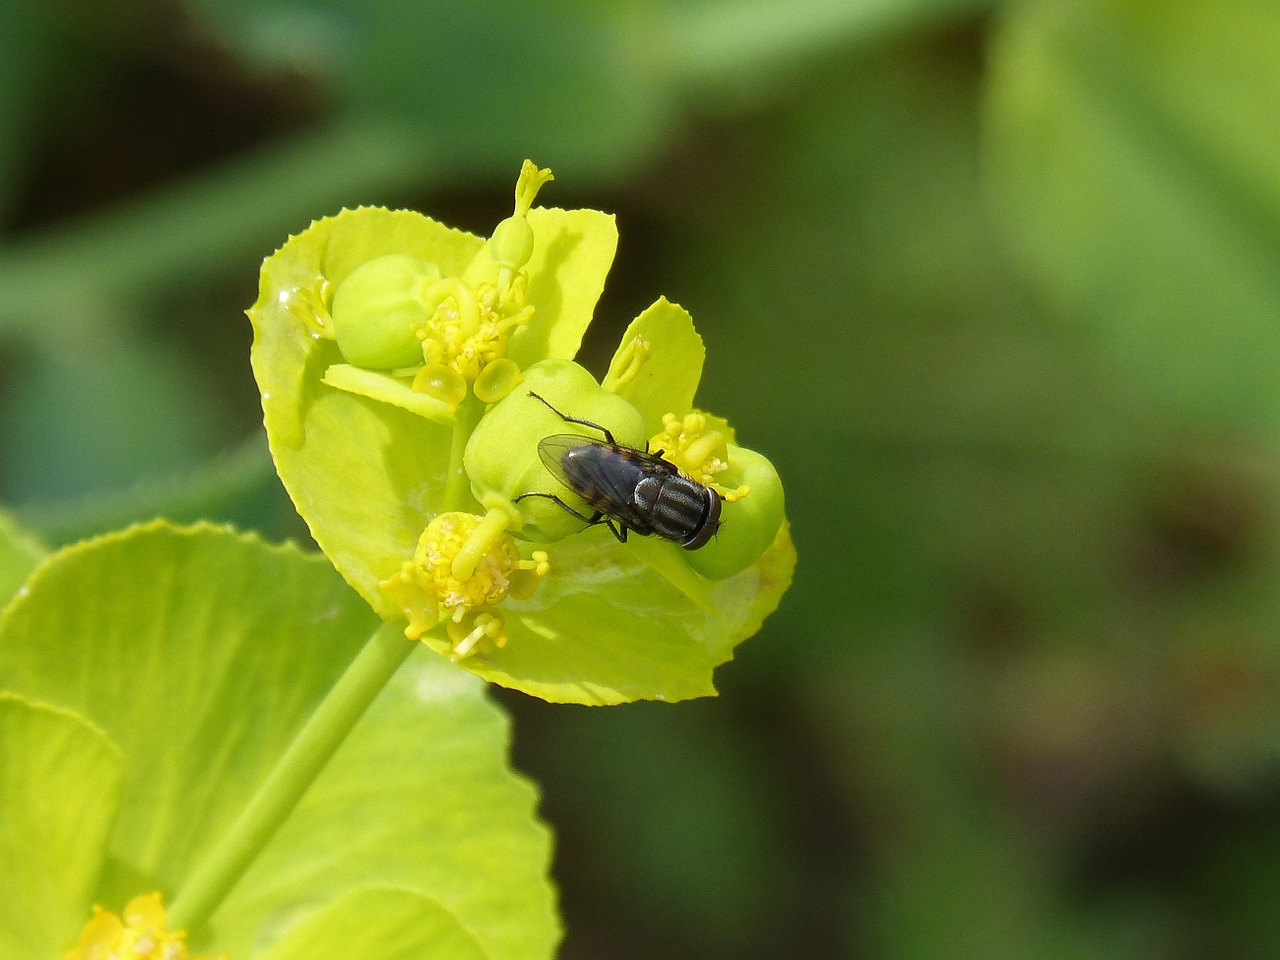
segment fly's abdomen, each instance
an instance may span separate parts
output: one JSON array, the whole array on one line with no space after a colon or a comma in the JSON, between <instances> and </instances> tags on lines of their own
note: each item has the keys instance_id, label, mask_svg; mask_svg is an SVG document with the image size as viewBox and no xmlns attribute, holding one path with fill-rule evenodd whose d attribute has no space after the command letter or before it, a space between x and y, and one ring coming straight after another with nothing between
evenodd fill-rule
<instances>
[{"instance_id":1,"label":"fly's abdomen","mask_svg":"<svg viewBox=\"0 0 1280 960\"><path fill-rule=\"evenodd\" d=\"M707 490L684 476L678 474L665 477L649 477L636 486L634 496L637 509L649 519L652 533L662 538L684 543L701 530L707 519L709 504Z\"/></svg>"}]
</instances>

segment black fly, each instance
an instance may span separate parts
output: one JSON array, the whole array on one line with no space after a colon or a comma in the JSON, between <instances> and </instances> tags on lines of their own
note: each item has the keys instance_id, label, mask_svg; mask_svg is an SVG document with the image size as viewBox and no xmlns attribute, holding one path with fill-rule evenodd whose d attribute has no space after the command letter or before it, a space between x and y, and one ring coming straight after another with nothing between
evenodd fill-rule
<instances>
[{"instance_id":1,"label":"black fly","mask_svg":"<svg viewBox=\"0 0 1280 960\"><path fill-rule=\"evenodd\" d=\"M716 490L698 483L661 456L662 451L652 453L621 445L605 426L564 414L531 390L528 395L540 401L565 421L601 431L604 440L594 440L578 434L557 434L542 439L539 444L539 456L550 473L595 509L591 516L583 515L554 494L532 492L516 497L515 502L528 497L544 497L589 525L605 523L619 541L625 543L629 531L677 542L691 550L704 546L720 527L721 499Z\"/></svg>"}]
</instances>

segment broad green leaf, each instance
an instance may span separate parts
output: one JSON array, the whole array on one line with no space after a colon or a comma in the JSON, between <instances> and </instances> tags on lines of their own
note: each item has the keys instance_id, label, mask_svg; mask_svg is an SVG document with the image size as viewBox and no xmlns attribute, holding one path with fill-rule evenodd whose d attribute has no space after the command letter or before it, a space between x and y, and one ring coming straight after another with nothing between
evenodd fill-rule
<instances>
[{"instance_id":1,"label":"broad green leaf","mask_svg":"<svg viewBox=\"0 0 1280 960\"><path fill-rule=\"evenodd\" d=\"M552 888L546 875L550 854L550 835L535 819L536 791L506 768L509 733L507 719L487 700L483 683L442 658L424 650L409 661L376 702L270 846L213 920L219 947L243 955L259 931L298 905L325 900L353 887L373 882L414 888L436 898L476 936L490 956L504 960L551 958L559 935Z\"/></svg>"},{"instance_id":2,"label":"broad green leaf","mask_svg":"<svg viewBox=\"0 0 1280 960\"><path fill-rule=\"evenodd\" d=\"M393 406L333 388L321 382L327 367L342 360L333 341L315 336L304 312L320 309L318 286L324 281L336 285L359 264L388 253L412 253L439 265L447 274L459 274L480 250L484 241L413 213L365 209L323 220L293 238L263 265L260 300L249 312L254 325L253 368L262 395L266 432L279 475L315 539L332 562L373 606L383 603L375 588L412 550L431 513L428 504L440 501L443 491L450 436L448 428Z\"/></svg>"},{"instance_id":3,"label":"broad green leaf","mask_svg":"<svg viewBox=\"0 0 1280 960\"><path fill-rule=\"evenodd\" d=\"M1280 6L1259 0L1225 0L1212 4L1181 0L1158 4L1092 0L1076 3L1036 2L1012 5L993 46L987 146L991 187L1027 269L1064 312L1093 327L1121 375L1179 413L1275 428L1280 406L1280 164L1276 160L1276 117L1280 115Z\"/></svg>"},{"instance_id":4,"label":"broad green leaf","mask_svg":"<svg viewBox=\"0 0 1280 960\"><path fill-rule=\"evenodd\" d=\"M69 547L49 557L28 580L27 591L0 616L0 674L12 690L77 710L107 733L124 751L126 784L111 842L112 861L99 888L104 906L117 910L136 892L140 878L171 892L243 804L254 784L278 755L373 627L373 619L318 557L304 555L292 546L272 547L212 525L180 529L158 522Z\"/></svg>"},{"instance_id":5,"label":"broad green leaf","mask_svg":"<svg viewBox=\"0 0 1280 960\"><path fill-rule=\"evenodd\" d=\"M0 607L7 603L46 552L44 547L17 527L6 513L0 512Z\"/></svg>"},{"instance_id":6,"label":"broad green leaf","mask_svg":"<svg viewBox=\"0 0 1280 960\"><path fill-rule=\"evenodd\" d=\"M123 798L109 841L109 862L92 898L115 910L136 893L157 888L172 895L231 821L377 622L322 558L207 525L183 529L156 522L65 549L44 562L0 620L0 674L15 691L77 709L118 743L126 758ZM425 657L427 664L408 667L372 709L194 946L203 951L247 958L313 909L358 886L385 883L417 889L444 902L496 957L550 956L556 936L551 890L545 876L550 842L533 817L534 793L505 768L506 722L484 699L482 684L447 663Z\"/></svg>"},{"instance_id":7,"label":"broad green leaf","mask_svg":"<svg viewBox=\"0 0 1280 960\"><path fill-rule=\"evenodd\" d=\"M62 955L74 942L80 928L89 918L93 887L103 863L107 838L120 796L123 756L105 735L75 713L0 692L0 875L5 878L0 904L0 955L9 960L45 960Z\"/></svg>"},{"instance_id":8,"label":"broad green leaf","mask_svg":"<svg viewBox=\"0 0 1280 960\"><path fill-rule=\"evenodd\" d=\"M545 357L570 359L576 355L583 335L590 322L616 252L618 234L613 215L589 209L565 210L535 206L528 213L528 221L538 239L526 270L530 278L528 299L538 312L533 323L512 333L510 355L522 368Z\"/></svg>"},{"instance_id":9,"label":"broad green leaf","mask_svg":"<svg viewBox=\"0 0 1280 960\"><path fill-rule=\"evenodd\" d=\"M488 955L452 914L435 901L417 892L403 889L369 887L343 896L288 932L278 943L261 955L261 960L348 960L353 957L376 957L380 960L486 960Z\"/></svg>"}]
</instances>

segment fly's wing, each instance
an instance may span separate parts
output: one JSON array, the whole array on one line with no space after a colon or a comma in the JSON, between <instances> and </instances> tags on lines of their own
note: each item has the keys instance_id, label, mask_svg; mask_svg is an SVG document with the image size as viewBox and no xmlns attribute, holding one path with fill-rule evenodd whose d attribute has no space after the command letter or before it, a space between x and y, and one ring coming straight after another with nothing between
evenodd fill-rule
<instances>
[{"instance_id":1,"label":"fly's wing","mask_svg":"<svg viewBox=\"0 0 1280 960\"><path fill-rule=\"evenodd\" d=\"M565 486L576 492L576 487L564 469L565 454L589 441L581 435L562 434L544 437L539 443L538 450L540 458L549 473Z\"/></svg>"},{"instance_id":2,"label":"fly's wing","mask_svg":"<svg viewBox=\"0 0 1280 960\"><path fill-rule=\"evenodd\" d=\"M634 506L632 500L636 486L645 476L643 454L574 434L546 436L539 444L539 454L548 471L567 487L600 512L643 534L649 533L652 528L649 519Z\"/></svg>"}]
</instances>

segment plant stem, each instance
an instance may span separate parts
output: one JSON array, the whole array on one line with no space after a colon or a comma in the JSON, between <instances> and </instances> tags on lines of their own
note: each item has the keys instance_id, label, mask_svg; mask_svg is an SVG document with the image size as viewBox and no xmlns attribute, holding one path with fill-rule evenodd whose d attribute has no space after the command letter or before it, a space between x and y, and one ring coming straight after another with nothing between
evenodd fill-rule
<instances>
[{"instance_id":1,"label":"plant stem","mask_svg":"<svg viewBox=\"0 0 1280 960\"><path fill-rule=\"evenodd\" d=\"M191 930L204 924L283 823L383 687L418 644L407 640L399 626L384 623L375 631L296 736L242 812L180 890L168 913L171 929Z\"/></svg>"},{"instance_id":2,"label":"plant stem","mask_svg":"<svg viewBox=\"0 0 1280 960\"><path fill-rule=\"evenodd\" d=\"M471 511L474 504L468 478L463 465L463 458L467 444L484 411L484 405L470 391L457 409L452 436L444 499L444 511Z\"/></svg>"}]
</instances>

